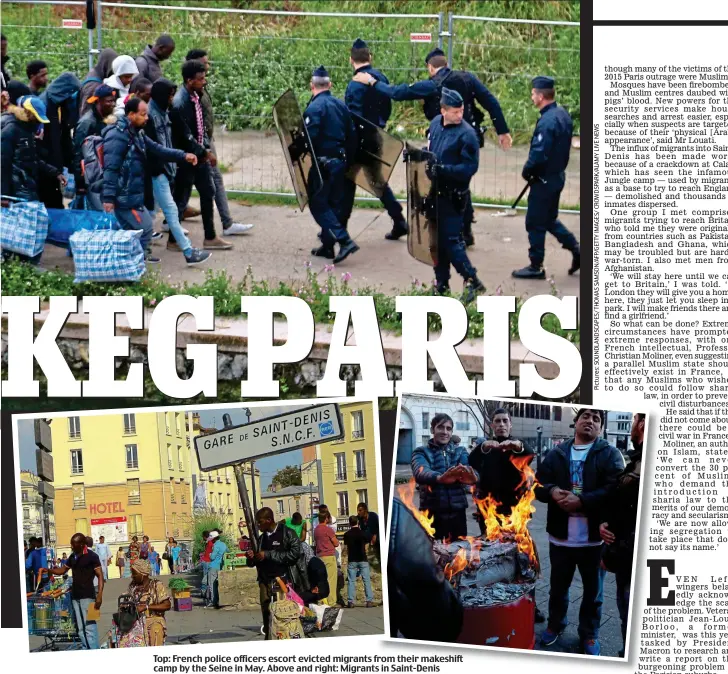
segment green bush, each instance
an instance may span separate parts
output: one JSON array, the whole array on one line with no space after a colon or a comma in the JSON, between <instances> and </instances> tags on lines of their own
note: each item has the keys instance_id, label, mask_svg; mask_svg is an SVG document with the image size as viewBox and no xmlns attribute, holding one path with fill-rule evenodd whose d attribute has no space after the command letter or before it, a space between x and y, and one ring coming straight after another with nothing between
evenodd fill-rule
<instances>
[{"instance_id":1,"label":"green bush","mask_svg":"<svg viewBox=\"0 0 728 674\"><path fill-rule=\"evenodd\" d=\"M205 48L214 64L209 82L218 120L231 130L272 128L271 106L288 87L296 92L302 105L309 99L308 82L312 68L323 63L331 71L335 95L342 97L351 72L347 54L355 37L367 39L376 63L393 83L410 82L427 77L423 58L434 45L409 43L410 32L430 32L437 40L437 19L386 19L235 14L126 8L121 4L112 8L105 5L102 15L102 46L136 56L163 31L174 35L178 47L170 60L162 65L167 77L179 82L180 65L189 48ZM580 27L499 23L459 20L454 23L453 66L474 71L499 99L518 141L527 141L538 114L529 101L530 79L537 74L557 77L559 100L569 109L579 130ZM441 12L470 16L567 21L580 21L579 2L563 1L558 2L435 0L319 0L316 4L299 0L278 0L195 2L174 0L154 3L262 10L312 10L319 12L434 14ZM3 33L8 37L11 71L20 76L27 62L37 57L47 61L51 77L71 68L83 78L88 70L86 30L62 30L61 18L83 18L83 8L3 3ZM388 129L395 132L400 125L409 137L422 134L426 127L419 103L395 104Z\"/></svg>"}]
</instances>

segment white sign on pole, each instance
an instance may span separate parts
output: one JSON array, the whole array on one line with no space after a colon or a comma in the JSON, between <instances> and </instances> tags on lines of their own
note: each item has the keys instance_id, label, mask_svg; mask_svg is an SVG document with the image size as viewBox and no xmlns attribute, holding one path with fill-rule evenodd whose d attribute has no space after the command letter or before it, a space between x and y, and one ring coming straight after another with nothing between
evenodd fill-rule
<instances>
[{"instance_id":1,"label":"white sign on pole","mask_svg":"<svg viewBox=\"0 0 728 674\"><path fill-rule=\"evenodd\" d=\"M432 37L431 33L410 33L410 41L413 42L432 43Z\"/></svg>"},{"instance_id":2,"label":"white sign on pole","mask_svg":"<svg viewBox=\"0 0 728 674\"><path fill-rule=\"evenodd\" d=\"M201 470L206 471L296 449L307 446L339 439L344 435L343 425L338 405L334 403L315 406L255 421L248 424L234 426L209 434L195 437L194 442Z\"/></svg>"}]
</instances>

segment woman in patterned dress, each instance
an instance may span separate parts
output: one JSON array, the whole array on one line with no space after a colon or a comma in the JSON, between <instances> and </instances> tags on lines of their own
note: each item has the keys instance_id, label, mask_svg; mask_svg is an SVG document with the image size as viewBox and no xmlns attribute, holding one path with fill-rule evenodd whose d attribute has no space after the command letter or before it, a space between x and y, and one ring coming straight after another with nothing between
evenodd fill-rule
<instances>
[{"instance_id":1,"label":"woman in patterned dress","mask_svg":"<svg viewBox=\"0 0 728 674\"><path fill-rule=\"evenodd\" d=\"M123 648L139 646L163 646L166 640L167 633L165 613L172 608L169 591L165 585L151 576L151 565L149 561L144 559L137 559L131 566L132 580L126 593L132 596L141 617L133 629L121 637L119 647Z\"/></svg>"}]
</instances>

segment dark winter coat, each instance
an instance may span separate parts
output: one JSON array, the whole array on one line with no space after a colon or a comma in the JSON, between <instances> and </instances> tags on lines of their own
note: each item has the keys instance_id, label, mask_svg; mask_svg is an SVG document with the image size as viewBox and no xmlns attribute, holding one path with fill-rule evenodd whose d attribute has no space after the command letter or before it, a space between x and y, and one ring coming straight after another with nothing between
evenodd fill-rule
<instances>
[{"instance_id":1,"label":"dark winter coat","mask_svg":"<svg viewBox=\"0 0 728 674\"><path fill-rule=\"evenodd\" d=\"M173 148L172 133L172 127L168 113L170 93L176 89L176 85L164 78L160 78L152 86L152 98L149 104L149 119L145 128L145 133L148 138L168 148ZM171 182L175 178L177 168L176 163L171 161L163 161L150 155L148 166L149 175L155 177L164 173Z\"/></svg>"},{"instance_id":2,"label":"dark winter coat","mask_svg":"<svg viewBox=\"0 0 728 674\"><path fill-rule=\"evenodd\" d=\"M32 117L31 113L13 105L11 114L3 115L1 142L0 190L1 194L31 201L38 201L38 179L42 174L55 180L62 171L41 159L36 144L35 134L40 124Z\"/></svg>"},{"instance_id":3,"label":"dark winter coat","mask_svg":"<svg viewBox=\"0 0 728 674\"><path fill-rule=\"evenodd\" d=\"M601 523L604 504L610 491L615 484L625 465L621 453L604 439L598 438L587 454L583 470L583 492L578 495L582 503L581 514L588 516L589 542L600 541L599 527ZM572 485L570 469L571 451L574 442L572 438L548 452L536 474L539 485L535 490L536 497L540 502L548 503L547 520L547 532L558 539L564 540L568 539L568 528L569 514L553 502L549 493L556 487L571 491Z\"/></svg>"},{"instance_id":4,"label":"dark winter coat","mask_svg":"<svg viewBox=\"0 0 728 674\"><path fill-rule=\"evenodd\" d=\"M102 193L104 203L113 203L120 209L141 209L144 205L146 168L148 157L153 155L165 161L184 161L185 153L180 150L167 148L145 137L143 131L134 129L127 117L123 117L115 125L105 129L102 135L104 155L104 173Z\"/></svg>"},{"instance_id":5,"label":"dark winter coat","mask_svg":"<svg viewBox=\"0 0 728 674\"><path fill-rule=\"evenodd\" d=\"M83 158L82 150L84 140L91 136L100 136L107 125L106 121L99 116L96 106L94 105L82 116L77 125L73 136L74 158L72 170L75 177L76 185L76 189L85 189L85 181L83 175L81 163Z\"/></svg>"},{"instance_id":6,"label":"dark winter coat","mask_svg":"<svg viewBox=\"0 0 728 674\"><path fill-rule=\"evenodd\" d=\"M446 579L435 561L432 549L432 541L419 523L399 499L394 498L392 502L387 576L390 612L390 633L394 638L400 632L405 638L443 642L454 642L461 631L463 619L463 608L458 595Z\"/></svg>"},{"instance_id":7,"label":"dark winter coat","mask_svg":"<svg viewBox=\"0 0 728 674\"><path fill-rule=\"evenodd\" d=\"M203 135L203 144L199 143L197 137L197 122L194 104L186 88L181 87L174 96L172 107L168 113L172 124L172 138L174 147L180 148L187 152L195 154L201 160L210 148L210 138L205 128ZM204 106L203 108L203 122L204 120Z\"/></svg>"},{"instance_id":8,"label":"dark winter coat","mask_svg":"<svg viewBox=\"0 0 728 674\"><path fill-rule=\"evenodd\" d=\"M420 487L420 510L427 510L432 514L446 515L469 508L466 496L466 487L462 484L438 484L436 479L450 468L458 465L469 466L467 449L451 442L443 447L435 444L431 439L427 446L419 447L413 452L411 463L412 470L415 480Z\"/></svg>"}]
</instances>

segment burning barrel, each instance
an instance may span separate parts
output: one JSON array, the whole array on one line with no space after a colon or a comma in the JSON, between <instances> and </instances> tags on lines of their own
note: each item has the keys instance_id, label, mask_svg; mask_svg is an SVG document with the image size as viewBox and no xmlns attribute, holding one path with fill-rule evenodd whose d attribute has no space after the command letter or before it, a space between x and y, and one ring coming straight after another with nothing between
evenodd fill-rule
<instances>
[{"instance_id":1,"label":"burning barrel","mask_svg":"<svg viewBox=\"0 0 728 674\"><path fill-rule=\"evenodd\" d=\"M472 606L464 605L463 628L456 642L464 644L483 645L508 648L533 649L535 645L534 618L535 608L530 589L521 587L515 592L522 592L517 598L488 605Z\"/></svg>"}]
</instances>

